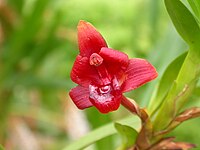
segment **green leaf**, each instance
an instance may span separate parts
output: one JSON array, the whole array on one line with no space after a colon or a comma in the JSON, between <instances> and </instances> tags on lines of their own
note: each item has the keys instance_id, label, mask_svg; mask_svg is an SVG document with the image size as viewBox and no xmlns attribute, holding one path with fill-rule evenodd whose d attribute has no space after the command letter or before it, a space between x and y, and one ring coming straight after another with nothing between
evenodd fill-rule
<instances>
[{"instance_id":1,"label":"green leaf","mask_svg":"<svg viewBox=\"0 0 200 150\"><path fill-rule=\"evenodd\" d=\"M190 5L197 18L197 20L200 21L200 1L198 0L188 0L188 2ZM199 23L200 23L200 22L199 22Z\"/></svg>"},{"instance_id":2,"label":"green leaf","mask_svg":"<svg viewBox=\"0 0 200 150\"><path fill-rule=\"evenodd\" d=\"M4 150L3 146L1 144L0 146L0 150Z\"/></svg>"},{"instance_id":3,"label":"green leaf","mask_svg":"<svg viewBox=\"0 0 200 150\"><path fill-rule=\"evenodd\" d=\"M200 97L200 87L196 87L193 94L198 97Z\"/></svg>"},{"instance_id":4,"label":"green leaf","mask_svg":"<svg viewBox=\"0 0 200 150\"><path fill-rule=\"evenodd\" d=\"M76 141L75 141L68 145L62 150L78 150L82 149L103 138L117 133L116 129L114 128L113 123L109 123L109 124L103 126L99 128L92 131L85 136L81 138ZM131 126L135 125L134 126L137 131L140 127L140 119L138 117L134 116L135 117L132 116L128 117L119 121L118 122L122 124L125 124Z\"/></svg>"},{"instance_id":5,"label":"green leaf","mask_svg":"<svg viewBox=\"0 0 200 150\"><path fill-rule=\"evenodd\" d=\"M144 86L144 87L146 86L145 90L146 91L141 94L137 94L141 96L139 98L143 100L140 102L141 106L147 106L147 105L153 97L151 96L155 95L151 93L155 93L155 89L157 89L158 84L165 70L169 64L171 62L184 52L187 47L186 43L182 40L180 36L177 36L177 33L171 28L171 24L170 26L167 30L164 37L158 46L156 46L148 58L148 59L155 67L156 68L159 75L157 79L152 82L151 82ZM156 50L156 54L155 52Z\"/></svg>"},{"instance_id":6,"label":"green leaf","mask_svg":"<svg viewBox=\"0 0 200 150\"><path fill-rule=\"evenodd\" d=\"M166 97L163 100L163 102L158 111L156 115L155 119L153 119L154 129L156 131L162 130L166 130L168 126L169 126L171 122L179 111L180 109L187 100L193 89L195 84L195 82L192 82L188 84L181 90L179 88L179 83L175 81ZM181 104L183 105L178 105Z\"/></svg>"},{"instance_id":7,"label":"green leaf","mask_svg":"<svg viewBox=\"0 0 200 150\"><path fill-rule=\"evenodd\" d=\"M163 102L155 116L154 116L152 121L154 125L154 130L157 131L166 129L177 114L187 101L193 90L196 85L200 72L200 42L199 44L200 38L200 33L199 28L195 20L187 8L178 0L165 0L165 3L169 14L177 30L181 35L188 43L190 47L189 51L181 68L177 77L169 91L165 97L164 96Z\"/></svg>"},{"instance_id":8,"label":"green leaf","mask_svg":"<svg viewBox=\"0 0 200 150\"><path fill-rule=\"evenodd\" d=\"M86 110L87 119L90 120L90 124L91 130L94 129L95 129L110 122L112 122L111 115L110 113L103 115L96 110L96 108L91 108ZM95 147L100 150L103 149L114 149L114 143L113 143L114 141L111 135L110 137L108 137L99 141L98 140L95 144ZM98 117L98 122L97 120Z\"/></svg>"},{"instance_id":9,"label":"green leaf","mask_svg":"<svg viewBox=\"0 0 200 150\"><path fill-rule=\"evenodd\" d=\"M177 80L178 85L177 88L177 92L179 92L186 87L187 87L190 92L190 88L194 89L193 88L197 85L196 84L199 78L200 72L200 45L196 47L191 47L189 50L188 55L187 55L182 67L178 75ZM181 109L182 105L184 104L186 100L182 99L184 100L181 100L177 101L176 108L177 106L177 111ZM191 89L191 91L190 94L192 91Z\"/></svg>"},{"instance_id":10,"label":"green leaf","mask_svg":"<svg viewBox=\"0 0 200 150\"><path fill-rule=\"evenodd\" d=\"M183 4L180 0L165 0L165 4L168 12L174 25L176 28L176 29L185 41L190 45L194 45L198 43L199 43L200 39L200 30L198 25L195 19L189 10Z\"/></svg>"},{"instance_id":11,"label":"green leaf","mask_svg":"<svg viewBox=\"0 0 200 150\"><path fill-rule=\"evenodd\" d=\"M164 98L168 92L177 76L184 61L187 54L187 52L184 53L176 58L174 61L172 61L166 69L160 81L156 92L152 98L149 105L149 109L150 115L153 115L162 103Z\"/></svg>"},{"instance_id":12,"label":"green leaf","mask_svg":"<svg viewBox=\"0 0 200 150\"><path fill-rule=\"evenodd\" d=\"M119 123L115 123L115 127L120 135L121 135L122 141L122 145L120 149L123 150L125 150L130 147L134 145L137 137L138 133L136 130L129 126L120 124Z\"/></svg>"},{"instance_id":13,"label":"green leaf","mask_svg":"<svg viewBox=\"0 0 200 150\"><path fill-rule=\"evenodd\" d=\"M163 102L158 111L153 121L154 127L156 131L161 129L165 129L174 118L175 116L180 110L183 106L188 100L188 98L192 92L196 84L197 80L199 76L200 62L200 56L196 55L195 57L194 55L199 53L195 53L195 52L200 49L191 49L186 57L177 77L172 86L167 94L163 99Z\"/></svg>"}]
</instances>

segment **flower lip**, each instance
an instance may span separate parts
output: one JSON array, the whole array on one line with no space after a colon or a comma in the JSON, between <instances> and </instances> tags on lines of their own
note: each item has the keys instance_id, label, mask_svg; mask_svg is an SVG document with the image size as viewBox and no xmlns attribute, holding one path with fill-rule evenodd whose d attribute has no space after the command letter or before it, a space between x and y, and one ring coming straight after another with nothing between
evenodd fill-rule
<instances>
[{"instance_id":1,"label":"flower lip","mask_svg":"<svg viewBox=\"0 0 200 150\"><path fill-rule=\"evenodd\" d=\"M107 113L111 111L117 110L120 105L121 101L122 94L120 90L117 90L112 86L112 82L111 84L103 86L94 85L90 85L89 88L89 99L92 104L102 113Z\"/></svg>"}]
</instances>

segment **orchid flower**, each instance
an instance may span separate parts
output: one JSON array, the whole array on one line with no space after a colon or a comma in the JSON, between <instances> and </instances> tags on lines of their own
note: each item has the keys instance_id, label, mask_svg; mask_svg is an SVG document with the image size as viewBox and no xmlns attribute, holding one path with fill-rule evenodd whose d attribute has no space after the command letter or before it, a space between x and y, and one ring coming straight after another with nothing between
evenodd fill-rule
<instances>
[{"instance_id":1,"label":"orchid flower","mask_svg":"<svg viewBox=\"0 0 200 150\"><path fill-rule=\"evenodd\" d=\"M123 93L133 90L150 81L157 77L157 73L155 69L147 60L138 58L129 59L125 53L109 48L108 47L106 42L100 33L89 23L84 21L80 21L78 25L78 43L80 54L77 56L71 71L71 80L79 85L72 89L71 89L69 94L71 98L75 104L79 109L84 109L89 107L94 106L102 113L106 113L117 110L124 98Z\"/></svg>"}]
</instances>

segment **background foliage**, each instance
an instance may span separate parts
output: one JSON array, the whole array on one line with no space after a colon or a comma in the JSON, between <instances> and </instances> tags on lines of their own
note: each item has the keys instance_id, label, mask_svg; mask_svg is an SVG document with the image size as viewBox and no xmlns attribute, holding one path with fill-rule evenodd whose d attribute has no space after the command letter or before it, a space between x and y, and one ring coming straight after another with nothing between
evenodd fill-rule
<instances>
[{"instance_id":1,"label":"background foliage","mask_svg":"<svg viewBox=\"0 0 200 150\"><path fill-rule=\"evenodd\" d=\"M0 144L4 145L6 149L47 150L60 149L67 145L70 141L77 139L89 131L117 119L124 118L128 113L124 108L104 116L95 109L91 108L84 111L79 111L71 102L68 96L68 92L74 85L69 78L69 74L75 57L78 53L76 37L76 27L79 20L85 20L91 22L104 36L110 47L128 53L129 57L139 57L147 59L157 68L160 77L168 64L175 58L187 50L187 46L179 36L175 30L167 14L163 1L147 0L109 0L95 0L91 1L73 0L17 0L1 0L0 3L0 123ZM179 140L186 141L199 145L200 134L198 131L200 119L196 119L187 122L176 129L172 134L177 136ZM152 82L132 92L126 95L133 98L141 105L147 106L155 86L159 78ZM114 135L106 138L89 147L88 149L115 149L120 143L119 136ZM200 106L199 95L200 91L198 87L191 98L190 106Z\"/></svg>"}]
</instances>

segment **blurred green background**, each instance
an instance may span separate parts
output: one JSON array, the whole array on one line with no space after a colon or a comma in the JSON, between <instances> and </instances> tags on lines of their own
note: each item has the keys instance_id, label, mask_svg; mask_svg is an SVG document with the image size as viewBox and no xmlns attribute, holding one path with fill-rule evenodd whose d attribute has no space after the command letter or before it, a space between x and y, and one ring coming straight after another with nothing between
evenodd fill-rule
<instances>
[{"instance_id":1,"label":"blurred green background","mask_svg":"<svg viewBox=\"0 0 200 150\"><path fill-rule=\"evenodd\" d=\"M163 1L147 0L94 0L90 1L76 0L0 0L0 144L4 145L8 150L50 150L61 149L70 142L79 138L91 130L109 122L125 117L129 114L124 108L106 115L100 114L96 109L92 108L82 111L78 110L71 101L68 95L68 91L76 85L70 79L69 75L75 58L78 53L78 49L76 35L77 34L76 27L80 20L85 20L92 23L102 34L110 47L127 53L130 57L139 57L147 59L156 67L159 73L159 78L152 82L126 95L133 98L142 106L147 106L155 86L167 65L180 54L187 50L187 46L179 36L175 30L171 22L165 9ZM200 124L200 119L196 119L183 124L171 134L178 137L177 139L199 144L200 136L199 126ZM102 150L111 150L115 148L119 145L120 141L118 135L105 138L87 149ZM191 98L191 106L200 106L199 92Z\"/></svg>"}]
</instances>

